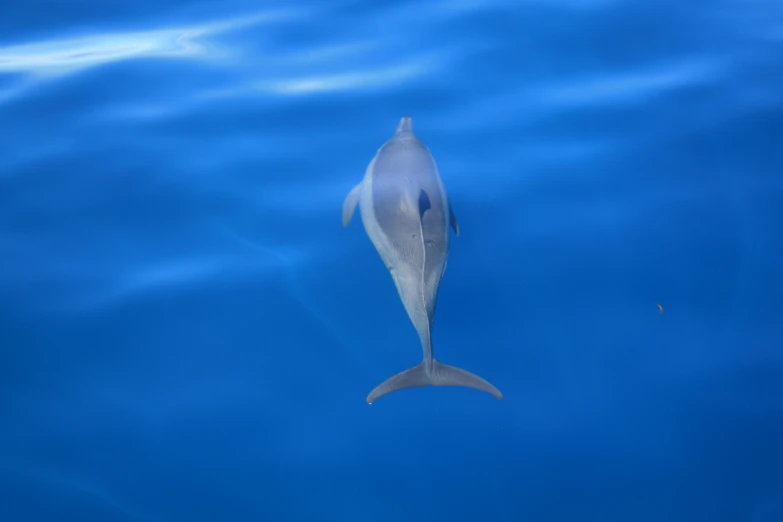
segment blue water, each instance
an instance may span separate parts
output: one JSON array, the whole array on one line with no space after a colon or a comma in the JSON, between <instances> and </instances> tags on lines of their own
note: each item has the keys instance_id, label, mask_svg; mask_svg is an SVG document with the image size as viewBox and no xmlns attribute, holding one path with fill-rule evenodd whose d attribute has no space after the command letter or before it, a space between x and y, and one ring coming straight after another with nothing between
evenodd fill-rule
<instances>
[{"instance_id":1,"label":"blue water","mask_svg":"<svg viewBox=\"0 0 783 522\"><path fill-rule=\"evenodd\" d=\"M646 521L781 522L783 515L783 3L771 0L651 1L588 0L344 2L179 1L175 3L13 0L0 7L0 522L389 521ZM433 340L438 359L484 376L504 392L503 401L470 389L433 387L397 392L368 407L364 398L378 383L421 360L419 343L383 264L356 218L345 230L340 224L341 202L406 112L435 157L461 227L441 288Z\"/></svg>"}]
</instances>

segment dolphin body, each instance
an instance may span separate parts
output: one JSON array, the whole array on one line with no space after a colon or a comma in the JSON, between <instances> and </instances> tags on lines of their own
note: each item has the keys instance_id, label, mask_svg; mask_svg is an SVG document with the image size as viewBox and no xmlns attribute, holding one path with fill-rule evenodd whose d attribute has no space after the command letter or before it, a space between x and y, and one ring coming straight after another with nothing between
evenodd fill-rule
<instances>
[{"instance_id":1,"label":"dolphin body","mask_svg":"<svg viewBox=\"0 0 783 522\"><path fill-rule=\"evenodd\" d=\"M344 227L348 225L358 204L365 230L390 272L408 316L419 334L423 352L423 361L418 365L394 375L373 389L366 400L370 405L382 396L402 389L428 386L462 386L484 391L502 400L502 393L486 380L462 369L441 363L433 357L431 334L439 286L446 267L450 241L449 226L459 235L459 227L434 160L425 144L414 134L412 118L406 115L399 121L394 134L377 152L367 169L362 181L352 188L343 201L342 222Z\"/></svg>"}]
</instances>

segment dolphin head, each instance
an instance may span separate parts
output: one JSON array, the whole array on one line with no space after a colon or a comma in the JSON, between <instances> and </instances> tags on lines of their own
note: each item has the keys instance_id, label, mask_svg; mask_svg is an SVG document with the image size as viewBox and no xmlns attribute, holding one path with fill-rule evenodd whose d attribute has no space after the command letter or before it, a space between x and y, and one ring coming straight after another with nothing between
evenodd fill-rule
<instances>
[{"instance_id":1,"label":"dolphin head","mask_svg":"<svg viewBox=\"0 0 783 522\"><path fill-rule=\"evenodd\" d=\"M412 118L408 115L404 115L400 120L396 128L395 133L395 138L401 138L410 137L414 135L413 130L413 123Z\"/></svg>"}]
</instances>

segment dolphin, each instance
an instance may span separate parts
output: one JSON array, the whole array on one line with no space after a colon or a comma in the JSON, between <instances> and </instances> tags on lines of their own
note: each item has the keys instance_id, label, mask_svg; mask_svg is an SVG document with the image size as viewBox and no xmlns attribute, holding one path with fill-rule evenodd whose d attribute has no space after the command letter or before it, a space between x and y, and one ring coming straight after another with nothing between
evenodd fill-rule
<instances>
[{"instance_id":1,"label":"dolphin","mask_svg":"<svg viewBox=\"0 0 783 522\"><path fill-rule=\"evenodd\" d=\"M354 186L344 199L342 210L342 223L345 228L350 222L357 206L366 232L390 273L406 311L421 340L423 359L418 365L392 376L371 391L366 400L369 405L384 395L403 389L428 386L460 386L482 390L501 400L503 395L496 387L480 377L462 369L441 363L434 358L431 335L439 287L446 268L450 240L449 225L459 236L459 225L450 204L435 162L427 146L414 134L412 117L406 115L401 118L392 137L382 145L370 163L361 182Z\"/></svg>"}]
</instances>

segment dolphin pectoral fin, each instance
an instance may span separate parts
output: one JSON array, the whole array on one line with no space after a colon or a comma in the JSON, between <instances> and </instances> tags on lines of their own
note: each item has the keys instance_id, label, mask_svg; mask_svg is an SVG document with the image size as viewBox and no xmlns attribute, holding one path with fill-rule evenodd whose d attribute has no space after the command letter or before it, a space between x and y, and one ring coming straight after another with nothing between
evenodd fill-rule
<instances>
[{"instance_id":1,"label":"dolphin pectoral fin","mask_svg":"<svg viewBox=\"0 0 783 522\"><path fill-rule=\"evenodd\" d=\"M381 397L390 393L407 388L411 388L424 387L431 384L423 362L416 366L396 374L379 385L368 395L366 400L368 404L371 404Z\"/></svg>"},{"instance_id":2,"label":"dolphin pectoral fin","mask_svg":"<svg viewBox=\"0 0 783 522\"><path fill-rule=\"evenodd\" d=\"M369 405L375 402L378 398L396 391L408 388L424 387L428 385L441 386L457 386L471 388L489 393L498 399L502 399L503 395L498 389L487 381L478 376L459 368L443 364L433 359L433 365L431 370L428 374L423 362L414 367L399 373L386 380L374 389L368 396L366 400Z\"/></svg>"},{"instance_id":3,"label":"dolphin pectoral fin","mask_svg":"<svg viewBox=\"0 0 783 522\"><path fill-rule=\"evenodd\" d=\"M456 216L451 205L451 202L449 202L449 217L450 225L455 232L455 233L458 237L460 234L459 226L457 220Z\"/></svg>"},{"instance_id":4,"label":"dolphin pectoral fin","mask_svg":"<svg viewBox=\"0 0 783 522\"><path fill-rule=\"evenodd\" d=\"M343 228L347 226L351 220L358 202L362 183L361 182L353 187L344 200L342 210L342 222Z\"/></svg>"}]
</instances>

